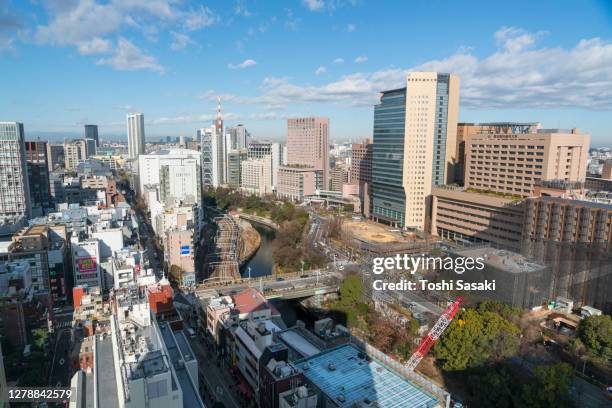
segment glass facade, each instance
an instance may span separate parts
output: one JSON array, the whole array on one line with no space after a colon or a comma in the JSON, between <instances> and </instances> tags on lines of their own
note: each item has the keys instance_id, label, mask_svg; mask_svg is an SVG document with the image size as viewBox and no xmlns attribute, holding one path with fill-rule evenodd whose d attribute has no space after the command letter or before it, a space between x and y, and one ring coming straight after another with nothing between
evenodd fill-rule
<instances>
[{"instance_id":1,"label":"glass facade","mask_svg":"<svg viewBox=\"0 0 612 408\"><path fill-rule=\"evenodd\" d=\"M447 125L449 93L449 86L450 74L438 74L435 108L434 149L433 148L434 155L432 163L432 185L441 185L445 184L445 170L446 163L445 159L446 153Z\"/></svg>"},{"instance_id":2,"label":"glass facade","mask_svg":"<svg viewBox=\"0 0 612 408\"><path fill-rule=\"evenodd\" d=\"M405 224L405 203L406 199L402 181L403 180L404 146L406 107L406 88L383 92L381 99L381 103L375 106L374 113L372 172L372 217L400 226Z\"/></svg>"}]
</instances>

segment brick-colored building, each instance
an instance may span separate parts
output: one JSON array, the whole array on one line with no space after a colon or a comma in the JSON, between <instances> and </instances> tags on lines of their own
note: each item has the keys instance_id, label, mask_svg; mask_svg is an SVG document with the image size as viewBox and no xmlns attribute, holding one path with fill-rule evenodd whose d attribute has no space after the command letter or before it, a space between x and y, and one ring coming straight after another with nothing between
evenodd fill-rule
<instances>
[{"instance_id":1,"label":"brick-colored building","mask_svg":"<svg viewBox=\"0 0 612 408\"><path fill-rule=\"evenodd\" d=\"M502 195L480 194L467 192L460 188L446 187L433 187L432 192L432 210L431 233L449 240L466 243L487 243L500 247L516 250L520 250L521 243L523 216L523 202Z\"/></svg>"},{"instance_id":2,"label":"brick-colored building","mask_svg":"<svg viewBox=\"0 0 612 408\"><path fill-rule=\"evenodd\" d=\"M316 171L311 167L307 166L289 165L287 166L279 166L278 178L277 195L281 198L288 199L294 201L301 201L306 196L315 194L317 187L317 181L321 176L321 172Z\"/></svg>"},{"instance_id":3,"label":"brick-colored building","mask_svg":"<svg viewBox=\"0 0 612 408\"><path fill-rule=\"evenodd\" d=\"M288 119L287 148L287 165L293 165L310 166L313 170L321 172L322 176L320 183L316 188L326 189L329 182L329 118L321 117L308 117L304 118L296 118Z\"/></svg>"},{"instance_id":4,"label":"brick-colored building","mask_svg":"<svg viewBox=\"0 0 612 408\"><path fill-rule=\"evenodd\" d=\"M352 144L352 154L350 174L350 182L359 185L359 196L362 206L362 212L366 217L370 217L371 205L371 196L372 168L372 158L374 146L371 139L367 139L360 143Z\"/></svg>"},{"instance_id":5,"label":"brick-colored building","mask_svg":"<svg viewBox=\"0 0 612 408\"><path fill-rule=\"evenodd\" d=\"M581 134L578 130L540 129L527 128L526 133L507 133L497 132L473 134L467 137L465 143L466 162L465 169L465 186L473 189L511 194L523 197L531 196L538 180L558 180L566 182L584 181L586 173L590 136L586 134Z\"/></svg>"}]
</instances>

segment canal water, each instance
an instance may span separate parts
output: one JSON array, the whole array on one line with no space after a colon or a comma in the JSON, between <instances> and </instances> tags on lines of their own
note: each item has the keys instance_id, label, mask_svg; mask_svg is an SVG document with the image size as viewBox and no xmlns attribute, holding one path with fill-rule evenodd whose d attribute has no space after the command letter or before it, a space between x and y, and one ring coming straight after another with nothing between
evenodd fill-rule
<instances>
[{"instance_id":1,"label":"canal water","mask_svg":"<svg viewBox=\"0 0 612 408\"><path fill-rule=\"evenodd\" d=\"M275 237L275 231L267 226L252 222L252 226L258 231L261 237L261 243L260 247L254 256L244 266L241 271L243 278L248 276L248 268L251 267L251 277L256 277L270 275L272 274L274 264L272 242ZM307 328L312 329L315 321L328 315L317 314L303 307L298 300L284 300L274 299L270 302L276 307L287 327L293 327L298 319L305 323ZM336 316L329 315L329 317L335 318ZM340 319L339 322L346 323Z\"/></svg>"},{"instance_id":2,"label":"canal water","mask_svg":"<svg viewBox=\"0 0 612 408\"><path fill-rule=\"evenodd\" d=\"M275 237L275 231L272 229L263 225L253 222L252 225L258 232L261 238L261 243L260 247L255 254L244 266L241 271L241 275L244 277L249 277L249 266L250 268L250 277L256 277L270 275L272 274L274 265L272 243Z\"/></svg>"}]
</instances>

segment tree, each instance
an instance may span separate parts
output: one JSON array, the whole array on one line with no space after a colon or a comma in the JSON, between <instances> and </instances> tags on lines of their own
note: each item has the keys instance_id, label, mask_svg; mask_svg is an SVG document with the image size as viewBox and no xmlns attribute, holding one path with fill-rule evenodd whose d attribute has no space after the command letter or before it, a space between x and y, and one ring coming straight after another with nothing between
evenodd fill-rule
<instances>
[{"instance_id":1,"label":"tree","mask_svg":"<svg viewBox=\"0 0 612 408\"><path fill-rule=\"evenodd\" d=\"M572 367L566 363L559 363L549 366L537 366L534 371L535 382L524 386L523 391L523 399L526 406L537 408L559 407L560 408L572 406L570 391L573 375Z\"/></svg>"},{"instance_id":2,"label":"tree","mask_svg":"<svg viewBox=\"0 0 612 408\"><path fill-rule=\"evenodd\" d=\"M181 267L177 265L173 264L170 268L170 276L174 281L178 282L182 282L182 278L183 272Z\"/></svg>"},{"instance_id":3,"label":"tree","mask_svg":"<svg viewBox=\"0 0 612 408\"><path fill-rule=\"evenodd\" d=\"M496 363L513 355L519 349L519 336L520 332L519 327L497 314L489 311L481 312L472 309L468 309L459 313L453 321L442 337L440 342L435 346L434 351L437 358L443 361L443 369L450 371L479 367L488 364Z\"/></svg>"},{"instance_id":4,"label":"tree","mask_svg":"<svg viewBox=\"0 0 612 408\"><path fill-rule=\"evenodd\" d=\"M504 303L497 301L489 300L485 300L478 305L478 312L493 312L498 314L504 318L510 320L514 322L518 322L522 314L522 309L510 306Z\"/></svg>"},{"instance_id":5,"label":"tree","mask_svg":"<svg viewBox=\"0 0 612 408\"><path fill-rule=\"evenodd\" d=\"M579 337L590 353L608 362L612 362L612 318L608 315L601 315L599 316L593 316L583 319L579 325L578 332Z\"/></svg>"},{"instance_id":6,"label":"tree","mask_svg":"<svg viewBox=\"0 0 612 408\"><path fill-rule=\"evenodd\" d=\"M34 338L33 344L35 349L38 350L42 351L49 335L48 330L44 328L34 329L33 332L32 331Z\"/></svg>"},{"instance_id":7,"label":"tree","mask_svg":"<svg viewBox=\"0 0 612 408\"><path fill-rule=\"evenodd\" d=\"M520 388L516 386L516 383L508 372L504 367L491 367L486 369L478 369L469 371L466 376L466 383L471 395L470 402L475 406L485 408L510 408L520 406L517 395L517 390L520 395Z\"/></svg>"}]
</instances>

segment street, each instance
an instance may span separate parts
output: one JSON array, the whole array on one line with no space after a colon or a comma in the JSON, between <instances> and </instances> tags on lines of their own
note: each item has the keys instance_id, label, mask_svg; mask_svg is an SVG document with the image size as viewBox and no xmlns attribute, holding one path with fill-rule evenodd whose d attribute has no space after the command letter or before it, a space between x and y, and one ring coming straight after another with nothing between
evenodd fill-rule
<instances>
[{"instance_id":1,"label":"street","mask_svg":"<svg viewBox=\"0 0 612 408\"><path fill-rule=\"evenodd\" d=\"M53 353L53 359L51 364L48 384L52 387L61 387L68 386L70 382L69 373L70 371L69 367L70 363L69 358L69 349L71 333L70 327L65 327L56 332L56 340Z\"/></svg>"},{"instance_id":2,"label":"street","mask_svg":"<svg viewBox=\"0 0 612 408\"><path fill-rule=\"evenodd\" d=\"M200 384L206 385L206 390L201 393L203 400L211 405L216 401L222 401L227 408L241 408L244 406L241 402L232 378L229 374L228 369L223 365L219 366L213 351L208 351L204 342L199 335L194 338L189 339L190 344L198 360Z\"/></svg>"}]
</instances>

